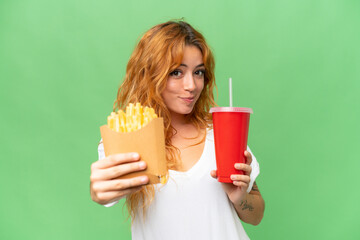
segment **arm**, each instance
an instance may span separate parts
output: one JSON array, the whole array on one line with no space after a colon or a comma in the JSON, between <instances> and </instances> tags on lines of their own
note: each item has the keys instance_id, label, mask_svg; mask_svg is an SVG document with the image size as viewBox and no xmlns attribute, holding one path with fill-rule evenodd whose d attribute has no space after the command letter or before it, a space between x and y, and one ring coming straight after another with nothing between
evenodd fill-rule
<instances>
[{"instance_id":1,"label":"arm","mask_svg":"<svg viewBox=\"0 0 360 240\"><path fill-rule=\"evenodd\" d=\"M252 157L251 152L245 151L246 163L237 163L233 166L238 170L243 170L245 174L244 175L234 174L230 176L234 183L222 183L222 186L227 195L229 199L232 203L240 219L245 222L254 225L258 225L261 221L263 217L264 211L264 201L261 195L255 182L254 183L251 189L247 193L251 180L250 175L252 171L251 163L252 161ZM211 177L217 178L215 170L211 171Z\"/></svg>"},{"instance_id":2,"label":"arm","mask_svg":"<svg viewBox=\"0 0 360 240\"><path fill-rule=\"evenodd\" d=\"M245 222L254 225L258 225L261 221L263 217L265 205L264 201L257 186L256 182L254 182L254 184L250 192L246 194L244 199L239 202L241 203L237 204L233 204L236 211L240 219Z\"/></svg>"}]
</instances>

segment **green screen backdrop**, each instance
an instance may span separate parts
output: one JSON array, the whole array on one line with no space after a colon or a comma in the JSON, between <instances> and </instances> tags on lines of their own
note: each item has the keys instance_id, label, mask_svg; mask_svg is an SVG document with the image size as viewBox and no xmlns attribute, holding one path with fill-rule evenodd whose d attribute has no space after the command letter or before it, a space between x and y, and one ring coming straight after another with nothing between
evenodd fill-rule
<instances>
[{"instance_id":1,"label":"green screen backdrop","mask_svg":"<svg viewBox=\"0 0 360 240\"><path fill-rule=\"evenodd\" d=\"M111 208L105 208L91 201L89 193L90 164L97 159L97 145L100 138L99 126L105 123L107 115L111 112L117 89L124 75L127 61L138 39L147 29L161 22L182 17L203 33L214 51L218 92L217 103L221 106L228 105L227 78L233 77L234 105L253 108L250 126L249 145L260 163L261 173L257 181L266 203L265 217L259 226L243 225L251 239L360 239L359 220L360 209L359 205L360 135L359 121L360 113L360 0L309 0L287 1L283 0L261 1L257 0L217 1L169 0L153 1L17 0L0 0L0 75L1 125L0 198L0 239L60 240L65 239L131 239L130 223L121 204Z\"/></svg>"}]
</instances>

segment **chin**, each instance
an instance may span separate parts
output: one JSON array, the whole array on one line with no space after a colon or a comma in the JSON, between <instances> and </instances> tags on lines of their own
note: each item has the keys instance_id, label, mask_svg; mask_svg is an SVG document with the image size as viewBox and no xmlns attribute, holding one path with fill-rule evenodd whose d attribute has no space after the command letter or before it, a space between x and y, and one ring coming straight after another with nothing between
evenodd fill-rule
<instances>
[{"instance_id":1,"label":"chin","mask_svg":"<svg viewBox=\"0 0 360 240\"><path fill-rule=\"evenodd\" d=\"M193 111L194 107L192 106L193 107L184 108L182 112L182 114L189 114Z\"/></svg>"},{"instance_id":2,"label":"chin","mask_svg":"<svg viewBox=\"0 0 360 240\"><path fill-rule=\"evenodd\" d=\"M174 111L169 109L170 111L176 114L183 115L187 115L191 113L193 109L194 108L188 108L186 109L182 108L178 108Z\"/></svg>"}]
</instances>

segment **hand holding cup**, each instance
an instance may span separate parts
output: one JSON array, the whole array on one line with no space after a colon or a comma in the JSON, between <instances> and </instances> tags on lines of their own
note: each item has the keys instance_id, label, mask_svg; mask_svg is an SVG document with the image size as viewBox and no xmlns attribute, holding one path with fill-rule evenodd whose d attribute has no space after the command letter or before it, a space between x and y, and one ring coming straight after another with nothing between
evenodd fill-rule
<instances>
[{"instance_id":1,"label":"hand holding cup","mask_svg":"<svg viewBox=\"0 0 360 240\"><path fill-rule=\"evenodd\" d=\"M244 172L244 174L232 174L230 177L232 181L232 183L221 183L224 190L233 204L239 204L244 199L248 189L250 182L250 176L252 169L250 165L252 161L252 156L248 151L244 151L244 155L246 158L246 163L236 163L235 162L234 167L236 170L240 170ZM210 173L212 177L216 179L218 177L215 170L212 170Z\"/></svg>"}]
</instances>

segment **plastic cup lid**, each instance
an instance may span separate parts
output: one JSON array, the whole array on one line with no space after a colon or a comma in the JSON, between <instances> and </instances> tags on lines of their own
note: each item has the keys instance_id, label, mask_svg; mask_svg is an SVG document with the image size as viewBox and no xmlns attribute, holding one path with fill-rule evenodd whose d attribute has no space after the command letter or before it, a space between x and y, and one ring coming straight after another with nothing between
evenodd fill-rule
<instances>
[{"instance_id":1,"label":"plastic cup lid","mask_svg":"<svg viewBox=\"0 0 360 240\"><path fill-rule=\"evenodd\" d=\"M251 113L252 115L253 111L251 108L234 107L214 107L210 109L210 113L219 112L238 112Z\"/></svg>"}]
</instances>

